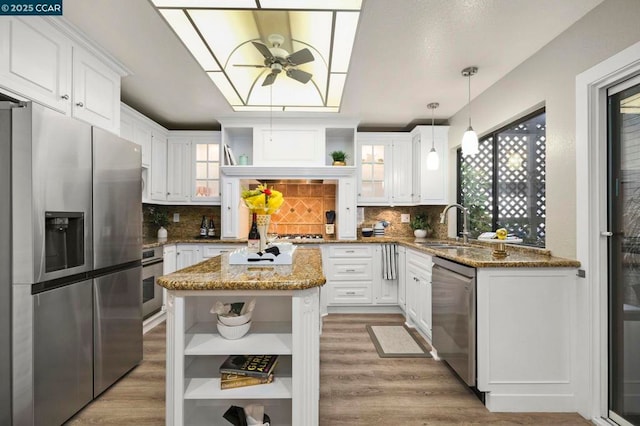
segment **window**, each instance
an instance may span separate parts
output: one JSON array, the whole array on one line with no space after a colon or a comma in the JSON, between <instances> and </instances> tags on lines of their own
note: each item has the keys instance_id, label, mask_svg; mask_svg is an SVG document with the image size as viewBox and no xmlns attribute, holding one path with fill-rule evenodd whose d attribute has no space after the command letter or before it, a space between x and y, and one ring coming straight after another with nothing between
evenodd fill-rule
<instances>
[{"instance_id":1,"label":"window","mask_svg":"<svg viewBox=\"0 0 640 426\"><path fill-rule=\"evenodd\" d=\"M480 233L506 227L509 233L523 239L525 244L538 247L545 247L545 232L546 128L546 115L543 108L484 137L479 140L479 153L470 157L463 157L459 148L457 157L458 175L458 202L469 209L469 228L471 238L476 238ZM458 229L462 229L462 216L458 214Z\"/></svg>"}]
</instances>

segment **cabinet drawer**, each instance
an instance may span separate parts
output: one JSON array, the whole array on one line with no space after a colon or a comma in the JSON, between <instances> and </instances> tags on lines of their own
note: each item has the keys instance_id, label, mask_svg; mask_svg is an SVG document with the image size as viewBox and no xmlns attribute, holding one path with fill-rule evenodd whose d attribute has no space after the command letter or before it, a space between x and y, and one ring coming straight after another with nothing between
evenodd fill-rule
<instances>
[{"instance_id":1,"label":"cabinet drawer","mask_svg":"<svg viewBox=\"0 0 640 426\"><path fill-rule=\"evenodd\" d=\"M345 257L349 258L368 257L372 257L373 253L373 245L360 246L344 244L344 245L329 246L329 257L336 258L341 258Z\"/></svg>"},{"instance_id":2,"label":"cabinet drawer","mask_svg":"<svg viewBox=\"0 0 640 426\"><path fill-rule=\"evenodd\" d=\"M406 256L406 260L408 264L412 264L420 269L431 273L432 269L432 257L426 254L408 249Z\"/></svg>"},{"instance_id":3,"label":"cabinet drawer","mask_svg":"<svg viewBox=\"0 0 640 426\"><path fill-rule=\"evenodd\" d=\"M341 281L364 280L371 280L373 276L372 271L373 270L372 259L330 259L326 273L328 281Z\"/></svg>"},{"instance_id":4,"label":"cabinet drawer","mask_svg":"<svg viewBox=\"0 0 640 426\"><path fill-rule=\"evenodd\" d=\"M372 304L372 290L370 282L352 282L344 283L338 282L336 283L330 283L329 288L330 289L329 293L328 304L331 305Z\"/></svg>"},{"instance_id":5,"label":"cabinet drawer","mask_svg":"<svg viewBox=\"0 0 640 426\"><path fill-rule=\"evenodd\" d=\"M217 256L223 253L227 253L237 249L241 247L241 245L235 246L230 246L214 244L204 245L203 247L202 254L203 258L209 258Z\"/></svg>"}]
</instances>

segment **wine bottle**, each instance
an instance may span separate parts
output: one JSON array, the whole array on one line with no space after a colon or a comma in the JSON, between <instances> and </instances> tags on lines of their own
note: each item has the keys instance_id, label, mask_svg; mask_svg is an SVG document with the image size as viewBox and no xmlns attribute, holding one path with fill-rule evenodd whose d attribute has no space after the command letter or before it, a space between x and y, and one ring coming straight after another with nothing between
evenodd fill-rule
<instances>
[{"instance_id":1,"label":"wine bottle","mask_svg":"<svg viewBox=\"0 0 640 426\"><path fill-rule=\"evenodd\" d=\"M200 227L200 236L202 237L206 237L207 235L207 223L205 215L204 217L203 215Z\"/></svg>"},{"instance_id":2,"label":"wine bottle","mask_svg":"<svg viewBox=\"0 0 640 426\"><path fill-rule=\"evenodd\" d=\"M248 236L248 251L251 252L256 253L259 251L260 243L260 235L257 226L257 213L252 213L252 222L250 230Z\"/></svg>"},{"instance_id":3,"label":"wine bottle","mask_svg":"<svg viewBox=\"0 0 640 426\"><path fill-rule=\"evenodd\" d=\"M207 230L207 236L210 237L215 237L215 227L213 217L210 217L209 222L209 224Z\"/></svg>"}]
</instances>

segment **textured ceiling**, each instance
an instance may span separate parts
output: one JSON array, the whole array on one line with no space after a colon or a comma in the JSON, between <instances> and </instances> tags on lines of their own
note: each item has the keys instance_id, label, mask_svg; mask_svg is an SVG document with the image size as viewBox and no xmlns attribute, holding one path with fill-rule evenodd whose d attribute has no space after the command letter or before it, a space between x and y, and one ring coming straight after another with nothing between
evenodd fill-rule
<instances>
[{"instance_id":1,"label":"textured ceiling","mask_svg":"<svg viewBox=\"0 0 640 426\"><path fill-rule=\"evenodd\" d=\"M434 115L438 121L448 119L467 104L467 80L460 75L461 69L473 65L480 69L471 81L472 97L489 87L599 4L602 0L421 0L363 0L363 7L339 117L358 119L360 128L409 129L416 123L430 123L431 112L425 106L432 101L441 103ZM122 80L122 101L170 129L217 129L221 118L260 115L255 113L233 112L218 90L162 18L147 0L64 0L64 17L130 69L132 74Z\"/></svg>"}]
</instances>

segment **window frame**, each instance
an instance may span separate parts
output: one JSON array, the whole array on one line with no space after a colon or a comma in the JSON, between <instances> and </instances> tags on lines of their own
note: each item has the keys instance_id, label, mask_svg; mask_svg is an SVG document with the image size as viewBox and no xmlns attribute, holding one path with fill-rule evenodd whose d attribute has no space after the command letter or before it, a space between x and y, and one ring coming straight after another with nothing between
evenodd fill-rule
<instances>
[{"instance_id":1,"label":"window frame","mask_svg":"<svg viewBox=\"0 0 640 426\"><path fill-rule=\"evenodd\" d=\"M491 188L492 197L491 206L491 230L497 229L500 225L498 224L499 212L499 182L497 178L499 175L499 163L498 159L499 147L499 140L498 135L538 116L546 113L546 106L543 106L501 127L483 135L479 139L479 144L492 138L491 144L493 149ZM462 205L462 149L460 146L456 151L456 202ZM457 209L457 234L463 227L463 216L461 211ZM546 236L543 241L544 245L523 242L522 245L533 247L542 248L546 248ZM547 141L546 136L546 115L545 118L545 173L546 171L546 145ZM545 195L546 193L546 180L545 182ZM546 209L546 196L545 198L545 211ZM546 226L546 213L544 222Z\"/></svg>"}]
</instances>

